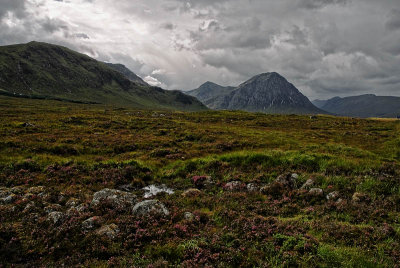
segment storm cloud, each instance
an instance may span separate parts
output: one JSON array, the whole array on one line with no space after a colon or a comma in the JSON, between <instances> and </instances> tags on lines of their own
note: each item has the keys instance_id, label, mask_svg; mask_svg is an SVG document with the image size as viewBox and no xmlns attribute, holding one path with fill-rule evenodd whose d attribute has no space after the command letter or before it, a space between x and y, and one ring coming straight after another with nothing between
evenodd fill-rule
<instances>
[{"instance_id":1,"label":"storm cloud","mask_svg":"<svg viewBox=\"0 0 400 268\"><path fill-rule=\"evenodd\" d=\"M236 85L259 73L274 71L281 73L310 98L324 98L369 93L400 96L400 10L398 0L375 1L371 0L156 0L119 1L97 0L1 0L0 5L0 45L28 42L34 40L64 45L103 61L124 64L150 83L170 89L192 89L209 80L224 85Z\"/></svg>"}]
</instances>

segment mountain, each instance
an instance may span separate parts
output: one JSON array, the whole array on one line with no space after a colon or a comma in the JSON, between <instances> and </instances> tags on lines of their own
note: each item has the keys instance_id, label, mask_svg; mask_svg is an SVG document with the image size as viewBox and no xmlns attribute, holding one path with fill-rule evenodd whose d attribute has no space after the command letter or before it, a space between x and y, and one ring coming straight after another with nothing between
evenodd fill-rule
<instances>
[{"instance_id":1,"label":"mountain","mask_svg":"<svg viewBox=\"0 0 400 268\"><path fill-rule=\"evenodd\" d=\"M124 65L123 64L119 64L107 63L105 64L122 74L131 81L145 86L149 86L145 81L134 73Z\"/></svg>"},{"instance_id":2,"label":"mountain","mask_svg":"<svg viewBox=\"0 0 400 268\"><path fill-rule=\"evenodd\" d=\"M212 109L219 109L219 107L225 106L225 102L227 101L227 96L236 88L232 87L224 87L214 83L210 82L207 82L203 84L198 88L197 89L185 92L187 94L195 97L200 100L207 106Z\"/></svg>"},{"instance_id":3,"label":"mountain","mask_svg":"<svg viewBox=\"0 0 400 268\"><path fill-rule=\"evenodd\" d=\"M4 94L11 94L20 96L53 98L71 101L88 102L93 102L125 107L178 110L194 111L207 109L203 104L193 97L184 94L178 91L168 91L138 82L133 82L118 71L103 63L91 58L87 55L81 54L64 47L40 42L31 42L27 44L12 45L0 47L0 91Z\"/></svg>"},{"instance_id":4,"label":"mountain","mask_svg":"<svg viewBox=\"0 0 400 268\"><path fill-rule=\"evenodd\" d=\"M374 117L391 118L396 117L400 115L400 97L381 96L377 96L372 94L365 94L367 95L354 96L342 98L338 97L333 98L326 101L324 105L319 108L329 112L340 115L346 116L367 118L368 117Z\"/></svg>"},{"instance_id":5,"label":"mountain","mask_svg":"<svg viewBox=\"0 0 400 268\"><path fill-rule=\"evenodd\" d=\"M253 112L275 113L288 114L292 113L301 114L311 114L326 113L313 105L297 88L276 72L264 73L256 76L236 87L223 87L209 82L194 90L188 91L187 94L195 96L210 108L216 109L243 110Z\"/></svg>"}]
</instances>

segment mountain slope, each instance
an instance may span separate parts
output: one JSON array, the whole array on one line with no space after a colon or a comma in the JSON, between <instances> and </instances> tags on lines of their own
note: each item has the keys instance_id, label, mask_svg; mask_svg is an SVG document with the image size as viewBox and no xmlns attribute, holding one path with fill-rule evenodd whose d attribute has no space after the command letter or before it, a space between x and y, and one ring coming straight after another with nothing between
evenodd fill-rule
<instances>
[{"instance_id":1,"label":"mountain slope","mask_svg":"<svg viewBox=\"0 0 400 268\"><path fill-rule=\"evenodd\" d=\"M117 71L122 74L131 81L142 85L149 86L145 81L134 73L124 65L122 64L120 64L106 63L106 65Z\"/></svg>"},{"instance_id":2,"label":"mountain slope","mask_svg":"<svg viewBox=\"0 0 400 268\"><path fill-rule=\"evenodd\" d=\"M381 96L377 96L372 94L366 94L366 95L346 97L344 98L336 97L326 101L326 103L320 108L326 111L340 115L358 117L387 117L385 118L397 117L400 113L400 97Z\"/></svg>"},{"instance_id":3,"label":"mountain slope","mask_svg":"<svg viewBox=\"0 0 400 268\"><path fill-rule=\"evenodd\" d=\"M283 77L277 73L273 72L258 75L243 83L236 88L228 87L222 87L212 83L206 83L199 88L188 92L187 93L196 97L210 108L216 109L243 110L253 112L276 113L287 114L291 113L304 114L311 114L326 113L313 105L303 94Z\"/></svg>"},{"instance_id":4,"label":"mountain slope","mask_svg":"<svg viewBox=\"0 0 400 268\"><path fill-rule=\"evenodd\" d=\"M207 106L212 109L219 109L219 107L226 106L226 101L230 99L226 97L236 88L232 87L224 87L214 83L210 82L206 82L197 89L185 92L187 94L195 97L200 100Z\"/></svg>"},{"instance_id":5,"label":"mountain slope","mask_svg":"<svg viewBox=\"0 0 400 268\"><path fill-rule=\"evenodd\" d=\"M43 96L68 100L94 102L119 106L142 108L181 110L203 110L207 108L196 99L177 91L165 91L160 88L152 87L133 82L120 73L103 63L64 47L38 42L29 42L31 43L0 47L0 90L13 94L31 96Z\"/></svg>"}]
</instances>

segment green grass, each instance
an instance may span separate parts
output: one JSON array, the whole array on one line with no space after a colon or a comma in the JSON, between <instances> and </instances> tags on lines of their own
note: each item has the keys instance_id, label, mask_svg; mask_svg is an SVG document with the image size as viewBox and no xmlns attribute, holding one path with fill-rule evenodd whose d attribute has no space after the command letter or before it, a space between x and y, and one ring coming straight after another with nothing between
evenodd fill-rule
<instances>
[{"instance_id":1,"label":"green grass","mask_svg":"<svg viewBox=\"0 0 400 268\"><path fill-rule=\"evenodd\" d=\"M122 266L181 266L257 267L261 266L276 267L392 267L400 261L400 192L398 155L400 130L398 121L369 120L324 116L312 121L307 116L270 115L228 111L192 113L106 108L102 105L70 103L52 100L23 99L0 96L0 191L11 188L20 193L12 204L0 204L0 259L5 265L50 266L82 266L95 267ZM62 212L67 213L66 202L72 197L89 206L94 192L104 188L117 188L130 182L135 188L134 192L141 200L142 192L138 189L152 183L165 184L175 190L175 194L156 196L167 206L171 213L169 218L140 218L126 211L94 208L70 217L63 225L55 226L47 221L46 206L59 204ZM300 190L288 191L275 195L243 191L231 192L224 189L224 184L233 180L265 186L286 172L298 172L300 185L310 178L326 193L339 190L343 203L327 202L325 198L315 198ZM103 224L117 224L121 234L113 240L98 236L94 231L82 234L81 223L91 216L100 216ZM181 195L186 189L195 187L192 176L211 176L215 184L201 190L201 195L186 198ZM34 186L46 186L45 196L25 195ZM364 202L354 203L351 198L356 191L369 196ZM193 221L184 220L184 212L191 212L196 216ZM34 202L34 208L28 213L23 211L30 202Z\"/></svg>"}]
</instances>

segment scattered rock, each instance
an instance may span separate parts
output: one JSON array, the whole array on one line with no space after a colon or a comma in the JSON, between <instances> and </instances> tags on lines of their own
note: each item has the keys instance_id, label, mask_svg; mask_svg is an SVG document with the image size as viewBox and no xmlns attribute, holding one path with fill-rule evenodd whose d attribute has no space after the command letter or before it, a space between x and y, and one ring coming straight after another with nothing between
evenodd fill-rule
<instances>
[{"instance_id":1,"label":"scattered rock","mask_svg":"<svg viewBox=\"0 0 400 268\"><path fill-rule=\"evenodd\" d=\"M59 224L62 223L65 217L64 213L55 211L54 212L50 212L48 215L48 220L49 220L55 224Z\"/></svg>"},{"instance_id":2,"label":"scattered rock","mask_svg":"<svg viewBox=\"0 0 400 268\"><path fill-rule=\"evenodd\" d=\"M209 187L215 185L215 183L211 178L210 176L193 176L192 179L193 184L198 188Z\"/></svg>"},{"instance_id":3,"label":"scattered rock","mask_svg":"<svg viewBox=\"0 0 400 268\"><path fill-rule=\"evenodd\" d=\"M296 188L297 188L297 184L298 174L294 173L293 174L287 173L289 174L284 174L279 176L275 181L276 182L281 184L287 189L292 190Z\"/></svg>"},{"instance_id":4,"label":"scattered rock","mask_svg":"<svg viewBox=\"0 0 400 268\"><path fill-rule=\"evenodd\" d=\"M157 200L147 200L136 204L133 209L133 213L140 216L145 216L150 214L157 215L165 216L169 215L169 211L168 210L165 206L164 204Z\"/></svg>"},{"instance_id":5,"label":"scattered rock","mask_svg":"<svg viewBox=\"0 0 400 268\"><path fill-rule=\"evenodd\" d=\"M327 201L328 200L330 200L335 201L339 199L340 193L337 191L335 191L330 193L326 196Z\"/></svg>"},{"instance_id":6,"label":"scattered rock","mask_svg":"<svg viewBox=\"0 0 400 268\"><path fill-rule=\"evenodd\" d=\"M79 200L75 198L73 198L69 199L66 203L66 206L70 208L75 207L79 205Z\"/></svg>"},{"instance_id":7,"label":"scattered rock","mask_svg":"<svg viewBox=\"0 0 400 268\"><path fill-rule=\"evenodd\" d=\"M96 234L100 236L106 236L110 239L115 239L115 238L118 234L121 231L117 228L119 227L115 224L111 224L109 225L105 225L100 228L97 231L96 229Z\"/></svg>"},{"instance_id":8,"label":"scattered rock","mask_svg":"<svg viewBox=\"0 0 400 268\"><path fill-rule=\"evenodd\" d=\"M314 188L310 189L308 193L309 193L309 195L316 197L322 197L323 195L323 190L320 188Z\"/></svg>"},{"instance_id":9,"label":"scattered rock","mask_svg":"<svg viewBox=\"0 0 400 268\"><path fill-rule=\"evenodd\" d=\"M254 183L249 183L248 185L247 183L246 189L247 187L247 191L252 192L257 192L259 190L259 186L258 186Z\"/></svg>"},{"instance_id":10,"label":"scattered rock","mask_svg":"<svg viewBox=\"0 0 400 268\"><path fill-rule=\"evenodd\" d=\"M302 186L300 189L310 189L314 184L314 180L310 179L308 179Z\"/></svg>"},{"instance_id":11,"label":"scattered rock","mask_svg":"<svg viewBox=\"0 0 400 268\"><path fill-rule=\"evenodd\" d=\"M188 189L182 193L182 196L185 197L196 197L202 194L202 192L200 190L193 188L189 189Z\"/></svg>"},{"instance_id":12,"label":"scattered rock","mask_svg":"<svg viewBox=\"0 0 400 268\"><path fill-rule=\"evenodd\" d=\"M134 194L118 190L106 188L102 190L95 193L92 200L91 204L92 206L96 206L102 204L110 205L111 207L116 208L125 208L132 207L136 201L136 197Z\"/></svg>"},{"instance_id":13,"label":"scattered rock","mask_svg":"<svg viewBox=\"0 0 400 268\"><path fill-rule=\"evenodd\" d=\"M356 203L366 202L370 201L370 199L368 195L363 193L357 192L355 192L352 197L352 201Z\"/></svg>"},{"instance_id":14,"label":"scattered rock","mask_svg":"<svg viewBox=\"0 0 400 268\"><path fill-rule=\"evenodd\" d=\"M58 204L51 204L44 208L44 211L47 213L55 212L61 210L62 208L62 206Z\"/></svg>"},{"instance_id":15,"label":"scattered rock","mask_svg":"<svg viewBox=\"0 0 400 268\"><path fill-rule=\"evenodd\" d=\"M17 198L17 196L15 194L11 193L10 194L2 198L0 198L0 204L10 204L14 203L14 202Z\"/></svg>"},{"instance_id":16,"label":"scattered rock","mask_svg":"<svg viewBox=\"0 0 400 268\"><path fill-rule=\"evenodd\" d=\"M82 222L82 230L86 232L87 231L91 230L97 227L101 224L102 219L101 218L97 216L92 216L94 217L89 218L86 220Z\"/></svg>"},{"instance_id":17,"label":"scattered rock","mask_svg":"<svg viewBox=\"0 0 400 268\"><path fill-rule=\"evenodd\" d=\"M165 185L159 185L161 186L154 185L150 185L148 186L143 188L144 192L145 190L144 198L149 198L155 196L160 193L165 193L169 194L169 195L174 193L174 190L170 188L169 188Z\"/></svg>"},{"instance_id":18,"label":"scattered rock","mask_svg":"<svg viewBox=\"0 0 400 268\"><path fill-rule=\"evenodd\" d=\"M245 188L245 184L244 184L240 181L231 181L233 182L229 182L224 185L223 188L228 191L239 191Z\"/></svg>"},{"instance_id":19,"label":"scattered rock","mask_svg":"<svg viewBox=\"0 0 400 268\"><path fill-rule=\"evenodd\" d=\"M27 193L30 194L38 195L44 192L45 191L45 187L43 186L35 186L37 187L32 187L27 190Z\"/></svg>"},{"instance_id":20,"label":"scattered rock","mask_svg":"<svg viewBox=\"0 0 400 268\"><path fill-rule=\"evenodd\" d=\"M184 219L190 221L192 221L195 217L193 213L189 212L185 212L184 215Z\"/></svg>"}]
</instances>

